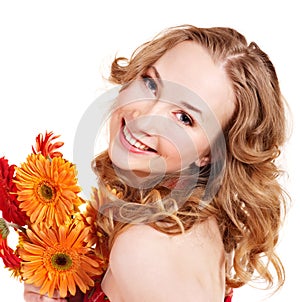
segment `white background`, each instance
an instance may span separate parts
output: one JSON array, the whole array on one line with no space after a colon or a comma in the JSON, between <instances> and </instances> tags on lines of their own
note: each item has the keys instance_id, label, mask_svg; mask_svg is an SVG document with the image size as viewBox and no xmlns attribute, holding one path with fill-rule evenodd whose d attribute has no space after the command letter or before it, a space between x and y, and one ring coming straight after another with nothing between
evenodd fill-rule
<instances>
[{"instance_id":1,"label":"white background","mask_svg":"<svg viewBox=\"0 0 300 302\"><path fill-rule=\"evenodd\" d=\"M267 293L246 287L235 291L234 302L283 301L297 301L299 293L299 273L300 269L298 247L300 226L299 199L296 190L299 179L296 173L299 167L296 144L299 137L299 74L299 16L295 1L253 1L194 1L190 0L178 1L129 1L74 1L54 0L50 1L36 0L8 1L0 0L0 157L5 155L11 163L20 164L31 150L36 134L49 129L60 135L65 144L62 151L67 159L72 160L72 151L74 135L79 119L86 108L103 90L102 71L106 69L116 52L121 55L127 55L138 46L166 27L188 23L202 27L211 26L230 26L245 34L249 41L254 40L270 57L276 67L283 93L288 101L294 118L293 131L291 138L282 157L283 168L287 170L289 176L283 179L293 200L293 206L289 213L278 249L286 268L286 283L282 289L272 297L268 297ZM12 278L0 263L0 301L22 301L22 285Z\"/></svg>"}]
</instances>

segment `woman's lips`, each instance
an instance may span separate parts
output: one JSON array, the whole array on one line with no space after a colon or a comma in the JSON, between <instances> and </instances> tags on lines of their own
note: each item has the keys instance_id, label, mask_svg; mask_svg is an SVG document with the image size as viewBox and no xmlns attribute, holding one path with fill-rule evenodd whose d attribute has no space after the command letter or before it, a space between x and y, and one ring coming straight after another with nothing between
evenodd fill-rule
<instances>
[{"instance_id":1,"label":"woman's lips","mask_svg":"<svg viewBox=\"0 0 300 302\"><path fill-rule=\"evenodd\" d=\"M122 143L126 148L132 152L139 153L151 153L155 152L156 154L156 151L150 147L146 145L142 142L133 136L129 129L126 126L126 124L124 120L121 127L120 135L120 139Z\"/></svg>"}]
</instances>

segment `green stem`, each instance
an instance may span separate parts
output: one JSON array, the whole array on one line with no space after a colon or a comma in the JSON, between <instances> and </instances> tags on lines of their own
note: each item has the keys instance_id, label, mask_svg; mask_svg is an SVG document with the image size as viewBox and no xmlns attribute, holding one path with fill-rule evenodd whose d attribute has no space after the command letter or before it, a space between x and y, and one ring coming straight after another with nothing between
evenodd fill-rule
<instances>
[{"instance_id":1,"label":"green stem","mask_svg":"<svg viewBox=\"0 0 300 302\"><path fill-rule=\"evenodd\" d=\"M13 223L8 223L7 221L7 225L14 228L19 230L25 233L26 231L27 230L23 227L17 224Z\"/></svg>"}]
</instances>

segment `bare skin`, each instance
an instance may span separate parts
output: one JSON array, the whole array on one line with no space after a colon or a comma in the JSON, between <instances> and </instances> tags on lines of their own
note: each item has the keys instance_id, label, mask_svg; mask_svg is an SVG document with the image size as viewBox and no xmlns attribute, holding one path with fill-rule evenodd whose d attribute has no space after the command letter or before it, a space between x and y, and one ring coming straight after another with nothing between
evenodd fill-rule
<instances>
[{"instance_id":1,"label":"bare skin","mask_svg":"<svg viewBox=\"0 0 300 302\"><path fill-rule=\"evenodd\" d=\"M24 300L30 302L79 302L83 301L83 297L82 293L78 292L76 296L70 297L67 299L65 298L61 298L58 291L55 291L53 297L50 298L49 296L45 295L41 295L39 291L40 290L39 288L32 285L26 284L24 286Z\"/></svg>"},{"instance_id":2,"label":"bare skin","mask_svg":"<svg viewBox=\"0 0 300 302\"><path fill-rule=\"evenodd\" d=\"M112 249L110 260L110 267L102 283L103 289L111 301L118 302L179 301L189 301L194 302L196 296L198 301L207 301L218 302L224 300L225 282L225 260L222 240L215 220L211 218L203 223L194 225L192 229L184 234L176 236L169 236L145 225L137 225L130 228L118 237Z\"/></svg>"}]
</instances>

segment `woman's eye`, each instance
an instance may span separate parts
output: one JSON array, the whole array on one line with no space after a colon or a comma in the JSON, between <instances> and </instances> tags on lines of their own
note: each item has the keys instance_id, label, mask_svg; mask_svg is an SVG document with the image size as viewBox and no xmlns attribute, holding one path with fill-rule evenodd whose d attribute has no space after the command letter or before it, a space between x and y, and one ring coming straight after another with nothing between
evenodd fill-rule
<instances>
[{"instance_id":1,"label":"woman's eye","mask_svg":"<svg viewBox=\"0 0 300 302\"><path fill-rule=\"evenodd\" d=\"M192 126L193 124L193 120L187 113L183 112L176 112L175 115L178 120L183 124L188 126Z\"/></svg>"},{"instance_id":2,"label":"woman's eye","mask_svg":"<svg viewBox=\"0 0 300 302\"><path fill-rule=\"evenodd\" d=\"M149 90L150 90L153 95L157 95L157 90L158 88L156 83L154 79L148 76L143 76L142 78L144 82L144 83Z\"/></svg>"}]
</instances>

